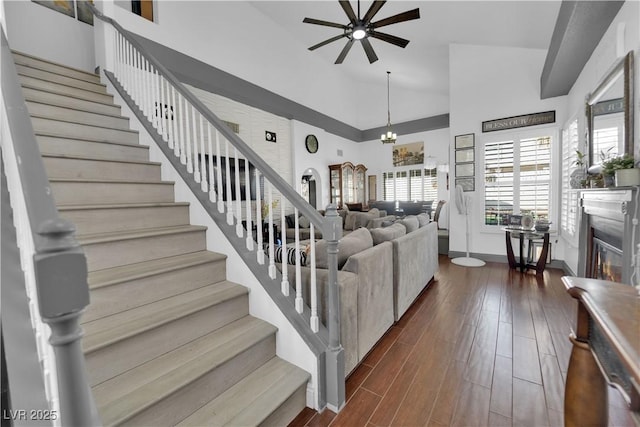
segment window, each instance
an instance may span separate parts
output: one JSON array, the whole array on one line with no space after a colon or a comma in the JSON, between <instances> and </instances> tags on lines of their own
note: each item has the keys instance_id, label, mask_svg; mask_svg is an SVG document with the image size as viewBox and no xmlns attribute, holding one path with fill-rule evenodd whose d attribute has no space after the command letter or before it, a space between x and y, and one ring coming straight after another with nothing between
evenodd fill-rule
<instances>
[{"instance_id":1,"label":"window","mask_svg":"<svg viewBox=\"0 0 640 427\"><path fill-rule=\"evenodd\" d=\"M550 218L551 210L551 147L552 137L547 135L539 135L527 136L520 134L513 138L505 138L501 140L487 141L484 146L485 190L485 225L506 225L509 215L517 213L523 214L528 213L537 217Z\"/></svg>"},{"instance_id":2,"label":"window","mask_svg":"<svg viewBox=\"0 0 640 427\"><path fill-rule=\"evenodd\" d=\"M578 193L575 191L571 191L570 183L572 170L573 170L577 159L576 151L578 147L579 140L578 135L578 122L575 118L562 132L562 158L561 207L560 222L562 231L571 236L575 235L577 223Z\"/></svg>"},{"instance_id":3,"label":"window","mask_svg":"<svg viewBox=\"0 0 640 427\"><path fill-rule=\"evenodd\" d=\"M399 171L394 174L393 172L387 172L383 173L383 199L386 201L397 201L430 200L436 203L438 199L437 178L437 168L432 169L415 169Z\"/></svg>"},{"instance_id":4,"label":"window","mask_svg":"<svg viewBox=\"0 0 640 427\"><path fill-rule=\"evenodd\" d=\"M131 0L131 10L133 13L143 17L153 22L153 0Z\"/></svg>"}]
</instances>

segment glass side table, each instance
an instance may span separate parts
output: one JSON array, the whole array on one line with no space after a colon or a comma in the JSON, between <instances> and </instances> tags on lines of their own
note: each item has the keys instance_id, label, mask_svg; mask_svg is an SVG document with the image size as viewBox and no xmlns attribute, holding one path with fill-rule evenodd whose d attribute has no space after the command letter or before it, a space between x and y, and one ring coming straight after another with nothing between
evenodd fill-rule
<instances>
[{"instance_id":1,"label":"glass side table","mask_svg":"<svg viewBox=\"0 0 640 427\"><path fill-rule=\"evenodd\" d=\"M502 230L505 231L507 256L510 268L519 269L522 273L528 269L535 269L536 274L543 274L545 267L549 249L549 232L539 232L534 229L527 229L520 227L503 227ZM542 250L536 263L528 263L524 251L524 240L543 239L542 246ZM519 262L516 261L511 240L513 238L519 239Z\"/></svg>"}]
</instances>

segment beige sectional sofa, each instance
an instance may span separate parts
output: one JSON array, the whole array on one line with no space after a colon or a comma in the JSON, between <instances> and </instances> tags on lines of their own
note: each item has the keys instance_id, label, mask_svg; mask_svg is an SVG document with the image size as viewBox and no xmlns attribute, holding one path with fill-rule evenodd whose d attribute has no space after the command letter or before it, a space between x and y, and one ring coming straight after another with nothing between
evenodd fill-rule
<instances>
[{"instance_id":1,"label":"beige sectional sofa","mask_svg":"<svg viewBox=\"0 0 640 427\"><path fill-rule=\"evenodd\" d=\"M429 222L426 215L418 221L417 217L408 217L388 227L369 229L362 227L345 234L338 244L338 283L340 299L341 341L345 351L345 367L347 375L359 364L382 336L406 311L417 297L433 278L438 268L437 225ZM316 245L316 275L321 305L319 311L322 323L326 324L328 313L324 305L328 283L328 271L326 267L326 242L319 240ZM303 286L303 296L309 304L309 287L311 271L309 267L301 267L301 279ZM288 271L290 284L295 285L295 266L290 265Z\"/></svg>"}]
</instances>

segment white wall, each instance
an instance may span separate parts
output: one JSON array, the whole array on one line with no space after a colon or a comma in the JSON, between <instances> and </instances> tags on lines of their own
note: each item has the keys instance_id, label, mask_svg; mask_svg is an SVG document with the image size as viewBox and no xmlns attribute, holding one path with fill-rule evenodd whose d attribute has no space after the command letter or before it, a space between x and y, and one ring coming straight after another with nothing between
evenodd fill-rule
<instances>
[{"instance_id":1,"label":"white wall","mask_svg":"<svg viewBox=\"0 0 640 427\"><path fill-rule=\"evenodd\" d=\"M586 118L584 114L584 104L586 96L597 87L599 82L616 61L630 50L634 50L635 102L635 125L634 129L635 153L636 159L640 158L640 111L638 107L640 80L640 1L627 1L623 5L607 31L594 51L568 95L567 111L566 118L578 117L578 134L583 152L588 152L585 139L586 127ZM560 236L566 247L564 254L565 263L577 274L578 256L577 234L575 237L567 236ZM622 48L619 52L618 43ZM623 26L622 30L618 29Z\"/></svg>"},{"instance_id":2,"label":"white wall","mask_svg":"<svg viewBox=\"0 0 640 427\"><path fill-rule=\"evenodd\" d=\"M94 50L93 27L76 19L30 1L5 1L5 15L9 44L12 49L51 61L60 63L86 71L93 72L95 67Z\"/></svg>"},{"instance_id":3,"label":"white wall","mask_svg":"<svg viewBox=\"0 0 640 427\"><path fill-rule=\"evenodd\" d=\"M450 132L449 136L450 156L454 159L453 141L455 135L474 133L476 151L475 186L477 191L468 193L472 196L473 210L471 218L471 227L470 252L484 254L505 255L504 231L487 232L482 229L483 213L483 194L482 187L483 173L480 162L485 136L481 130L481 121L552 110L556 110L556 129L565 121L566 97L559 97L540 101L540 78L546 55L546 50L499 47L491 46L450 45ZM450 210L450 251L465 252L465 219L453 206ZM556 167L553 171L556 186L561 171ZM452 171L450 189L454 189L454 175ZM508 131L490 132L492 137ZM554 256L562 251L554 245ZM553 152L559 152L559 145L557 140Z\"/></svg>"}]
</instances>

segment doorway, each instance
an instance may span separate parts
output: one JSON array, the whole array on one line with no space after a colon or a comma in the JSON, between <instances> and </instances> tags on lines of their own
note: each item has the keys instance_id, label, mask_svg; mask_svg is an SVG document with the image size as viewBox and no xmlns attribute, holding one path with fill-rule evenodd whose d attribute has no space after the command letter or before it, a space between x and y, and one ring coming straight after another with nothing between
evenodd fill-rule
<instances>
[{"instance_id":1,"label":"doorway","mask_svg":"<svg viewBox=\"0 0 640 427\"><path fill-rule=\"evenodd\" d=\"M319 175L314 169L310 168L303 173L301 181L301 194L304 199L313 207L317 210L320 203L320 190Z\"/></svg>"}]
</instances>

